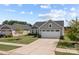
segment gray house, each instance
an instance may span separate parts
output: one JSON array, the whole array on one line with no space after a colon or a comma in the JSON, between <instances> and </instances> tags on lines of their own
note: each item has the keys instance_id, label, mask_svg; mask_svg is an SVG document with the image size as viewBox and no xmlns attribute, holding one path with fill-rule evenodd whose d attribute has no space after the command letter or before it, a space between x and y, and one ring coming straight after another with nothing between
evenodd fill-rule
<instances>
[{"instance_id":1,"label":"gray house","mask_svg":"<svg viewBox=\"0 0 79 59\"><path fill-rule=\"evenodd\" d=\"M64 21L55 21L49 20L47 21L41 22L37 22L32 26L31 33L34 34L40 34L41 36L41 37L54 38L61 38L59 37L64 35Z\"/></svg>"},{"instance_id":2,"label":"gray house","mask_svg":"<svg viewBox=\"0 0 79 59\"><path fill-rule=\"evenodd\" d=\"M19 36L28 34L30 32L31 26L30 27L27 23L26 25L18 24L14 23L16 24L11 25L3 24L5 25L0 25L0 34L2 34L2 33L6 35Z\"/></svg>"}]
</instances>

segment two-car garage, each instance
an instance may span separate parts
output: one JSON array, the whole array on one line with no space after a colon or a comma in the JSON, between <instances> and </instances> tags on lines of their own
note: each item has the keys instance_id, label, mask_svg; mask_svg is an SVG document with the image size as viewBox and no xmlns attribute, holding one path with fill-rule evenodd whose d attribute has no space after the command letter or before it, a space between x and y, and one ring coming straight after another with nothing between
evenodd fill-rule
<instances>
[{"instance_id":1,"label":"two-car garage","mask_svg":"<svg viewBox=\"0 0 79 59\"><path fill-rule=\"evenodd\" d=\"M57 29L53 30L41 30L41 33L40 33L43 38L46 38L44 37L49 38L59 38L60 36L60 30L59 29L55 30Z\"/></svg>"}]
</instances>

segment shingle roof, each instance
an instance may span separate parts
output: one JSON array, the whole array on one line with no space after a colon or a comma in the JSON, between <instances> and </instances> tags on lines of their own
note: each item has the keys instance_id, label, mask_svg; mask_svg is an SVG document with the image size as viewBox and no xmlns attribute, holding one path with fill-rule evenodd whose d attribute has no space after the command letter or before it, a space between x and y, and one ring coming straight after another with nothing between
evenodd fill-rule
<instances>
[{"instance_id":1,"label":"shingle roof","mask_svg":"<svg viewBox=\"0 0 79 59\"><path fill-rule=\"evenodd\" d=\"M31 29L31 26L27 24L28 25L16 24L11 25L5 24L4 25L5 25L12 29L16 30L17 28L21 30L27 30ZM3 25L0 25L0 29L1 28Z\"/></svg>"},{"instance_id":2,"label":"shingle roof","mask_svg":"<svg viewBox=\"0 0 79 59\"><path fill-rule=\"evenodd\" d=\"M26 25L18 24L17 25L16 23L12 25L12 28L16 30L17 28L23 30L28 30L32 27L27 24Z\"/></svg>"},{"instance_id":3,"label":"shingle roof","mask_svg":"<svg viewBox=\"0 0 79 59\"><path fill-rule=\"evenodd\" d=\"M11 28L11 25L5 24L4 25L0 25L0 29L2 26L6 26L10 28Z\"/></svg>"},{"instance_id":4,"label":"shingle roof","mask_svg":"<svg viewBox=\"0 0 79 59\"><path fill-rule=\"evenodd\" d=\"M64 26L64 21L55 21L56 23L62 26Z\"/></svg>"},{"instance_id":5,"label":"shingle roof","mask_svg":"<svg viewBox=\"0 0 79 59\"><path fill-rule=\"evenodd\" d=\"M43 21L45 22L36 22L33 26L32 28L36 27L34 28L38 27L37 28L39 27L47 21ZM62 26L64 26L64 21L53 21Z\"/></svg>"},{"instance_id":6,"label":"shingle roof","mask_svg":"<svg viewBox=\"0 0 79 59\"><path fill-rule=\"evenodd\" d=\"M40 26L46 22L37 22L33 25L36 26Z\"/></svg>"}]
</instances>

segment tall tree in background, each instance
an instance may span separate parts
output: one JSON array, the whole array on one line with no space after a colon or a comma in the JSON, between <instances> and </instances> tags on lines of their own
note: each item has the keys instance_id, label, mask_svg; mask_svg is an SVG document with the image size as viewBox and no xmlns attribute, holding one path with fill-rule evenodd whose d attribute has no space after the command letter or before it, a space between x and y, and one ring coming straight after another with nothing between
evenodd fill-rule
<instances>
[{"instance_id":1,"label":"tall tree in background","mask_svg":"<svg viewBox=\"0 0 79 59\"><path fill-rule=\"evenodd\" d=\"M24 25L28 23L27 22L19 21L9 20L11 21L6 20L1 24L5 24L12 25L15 23L22 24Z\"/></svg>"},{"instance_id":2,"label":"tall tree in background","mask_svg":"<svg viewBox=\"0 0 79 59\"><path fill-rule=\"evenodd\" d=\"M6 20L1 24L8 24L8 20Z\"/></svg>"}]
</instances>

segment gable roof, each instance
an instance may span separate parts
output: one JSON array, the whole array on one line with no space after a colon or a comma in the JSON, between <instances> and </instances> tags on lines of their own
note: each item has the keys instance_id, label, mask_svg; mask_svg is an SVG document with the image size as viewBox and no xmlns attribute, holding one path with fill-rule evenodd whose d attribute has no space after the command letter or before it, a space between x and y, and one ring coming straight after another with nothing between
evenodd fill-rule
<instances>
[{"instance_id":1,"label":"gable roof","mask_svg":"<svg viewBox=\"0 0 79 59\"><path fill-rule=\"evenodd\" d=\"M55 21L56 23L62 26L64 26L64 21Z\"/></svg>"},{"instance_id":2,"label":"gable roof","mask_svg":"<svg viewBox=\"0 0 79 59\"><path fill-rule=\"evenodd\" d=\"M32 28L37 28L44 24L45 23L47 22L45 21L43 22L36 22L33 26ZM64 21L53 21L55 22L61 26L64 26Z\"/></svg>"},{"instance_id":3,"label":"gable roof","mask_svg":"<svg viewBox=\"0 0 79 59\"><path fill-rule=\"evenodd\" d=\"M37 22L33 25L39 27L40 26L46 22Z\"/></svg>"},{"instance_id":4,"label":"gable roof","mask_svg":"<svg viewBox=\"0 0 79 59\"><path fill-rule=\"evenodd\" d=\"M9 27L11 30L11 25L5 24L1 25L0 24L0 29L5 26Z\"/></svg>"},{"instance_id":5,"label":"gable roof","mask_svg":"<svg viewBox=\"0 0 79 59\"><path fill-rule=\"evenodd\" d=\"M32 27L30 25L26 24L27 25L17 24L16 23L12 25L4 24L5 25L0 25L0 29L2 26L7 26L13 30L16 30L17 28L21 30L28 30Z\"/></svg>"}]
</instances>

